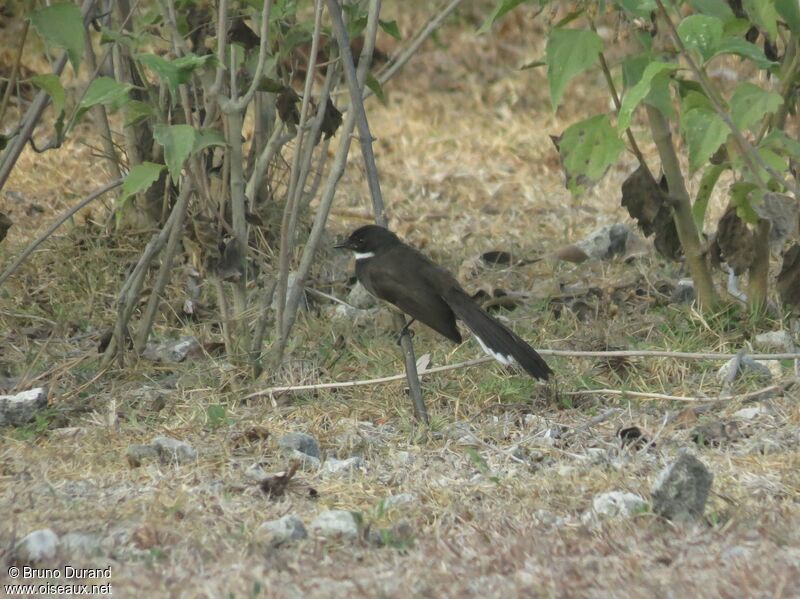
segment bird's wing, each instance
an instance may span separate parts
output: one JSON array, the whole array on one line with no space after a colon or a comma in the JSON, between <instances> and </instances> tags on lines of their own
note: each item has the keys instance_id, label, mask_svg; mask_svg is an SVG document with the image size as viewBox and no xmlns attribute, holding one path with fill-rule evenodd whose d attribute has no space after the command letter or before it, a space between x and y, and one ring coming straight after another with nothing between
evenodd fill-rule
<instances>
[{"instance_id":1,"label":"bird's wing","mask_svg":"<svg viewBox=\"0 0 800 599\"><path fill-rule=\"evenodd\" d=\"M411 269L391 272L380 268L372 268L373 264L367 264L361 274L362 284L375 296L392 304L408 315L423 323L454 342L460 343L462 339L455 322L455 315L443 298L426 282L425 278L419 277L419 270L410 263ZM427 264L417 264L419 268Z\"/></svg>"}]
</instances>

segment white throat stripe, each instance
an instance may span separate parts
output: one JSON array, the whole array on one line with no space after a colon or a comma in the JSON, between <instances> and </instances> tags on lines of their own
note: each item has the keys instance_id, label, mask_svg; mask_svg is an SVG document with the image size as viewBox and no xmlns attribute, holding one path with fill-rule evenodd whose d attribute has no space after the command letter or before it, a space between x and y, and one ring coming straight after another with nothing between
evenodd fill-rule
<instances>
[{"instance_id":1,"label":"white throat stripe","mask_svg":"<svg viewBox=\"0 0 800 599\"><path fill-rule=\"evenodd\" d=\"M354 252L355 259L358 260L356 261L371 258L375 256L375 252Z\"/></svg>"}]
</instances>

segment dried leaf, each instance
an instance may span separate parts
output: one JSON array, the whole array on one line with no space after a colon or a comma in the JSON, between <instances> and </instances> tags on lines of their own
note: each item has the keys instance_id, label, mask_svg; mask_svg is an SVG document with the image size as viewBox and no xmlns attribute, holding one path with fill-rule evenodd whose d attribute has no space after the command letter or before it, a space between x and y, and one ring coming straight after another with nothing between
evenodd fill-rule
<instances>
[{"instance_id":1,"label":"dried leaf","mask_svg":"<svg viewBox=\"0 0 800 599\"><path fill-rule=\"evenodd\" d=\"M296 473L299 467L299 462L295 461L290 464L288 471L264 478L259 484L262 491L271 497L278 497L284 494L290 482Z\"/></svg>"},{"instance_id":2,"label":"dried leaf","mask_svg":"<svg viewBox=\"0 0 800 599\"><path fill-rule=\"evenodd\" d=\"M789 306L796 306L800 305L800 244L795 244L783 254L783 262L781 270L777 278L776 287L783 303Z\"/></svg>"},{"instance_id":3,"label":"dried leaf","mask_svg":"<svg viewBox=\"0 0 800 599\"><path fill-rule=\"evenodd\" d=\"M629 176L622 185L622 205L637 222L646 237L655 234L654 246L664 256L671 259L677 259L682 253L680 243L670 209L667 204L665 195L666 185L663 176L661 184L657 183L645 166L641 166Z\"/></svg>"},{"instance_id":4,"label":"dried leaf","mask_svg":"<svg viewBox=\"0 0 800 599\"><path fill-rule=\"evenodd\" d=\"M736 208L731 206L719 220L715 242L719 250L718 258L727 263L737 275L741 274L749 268L755 258L755 243L754 234L747 225L737 214Z\"/></svg>"}]
</instances>

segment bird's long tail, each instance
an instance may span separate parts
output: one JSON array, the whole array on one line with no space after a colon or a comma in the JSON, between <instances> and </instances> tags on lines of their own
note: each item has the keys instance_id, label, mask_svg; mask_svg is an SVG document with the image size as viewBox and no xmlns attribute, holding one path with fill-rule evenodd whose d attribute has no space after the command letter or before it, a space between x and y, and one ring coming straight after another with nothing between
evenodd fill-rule
<instances>
[{"instance_id":1,"label":"bird's long tail","mask_svg":"<svg viewBox=\"0 0 800 599\"><path fill-rule=\"evenodd\" d=\"M525 341L487 313L464 292L459 289L452 289L444 298L456 315L471 330L486 353L492 356L499 362L505 365L515 362L534 378L546 380L552 372L550 368L541 356Z\"/></svg>"}]
</instances>

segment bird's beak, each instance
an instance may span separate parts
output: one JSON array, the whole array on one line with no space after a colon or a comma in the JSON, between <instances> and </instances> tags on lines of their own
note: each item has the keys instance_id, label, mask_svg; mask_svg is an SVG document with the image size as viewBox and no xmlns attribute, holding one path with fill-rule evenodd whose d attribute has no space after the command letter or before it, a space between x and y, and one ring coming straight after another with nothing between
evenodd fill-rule
<instances>
[{"instance_id":1,"label":"bird's beak","mask_svg":"<svg viewBox=\"0 0 800 599\"><path fill-rule=\"evenodd\" d=\"M333 247L336 249L349 249L348 241L346 240L341 242L334 245Z\"/></svg>"}]
</instances>

